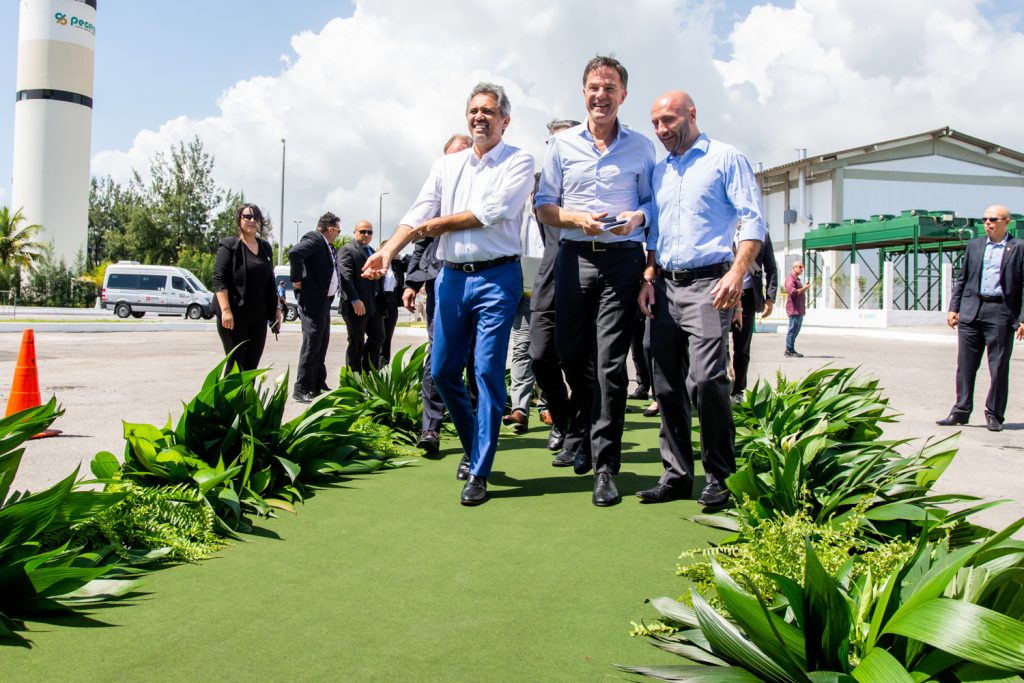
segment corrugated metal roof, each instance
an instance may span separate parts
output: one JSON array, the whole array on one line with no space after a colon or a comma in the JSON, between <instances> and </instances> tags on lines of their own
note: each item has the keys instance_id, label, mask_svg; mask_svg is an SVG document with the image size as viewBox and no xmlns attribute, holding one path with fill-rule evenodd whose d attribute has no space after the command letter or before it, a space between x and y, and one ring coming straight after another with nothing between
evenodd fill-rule
<instances>
[{"instance_id":1,"label":"corrugated metal roof","mask_svg":"<svg viewBox=\"0 0 1024 683\"><path fill-rule=\"evenodd\" d=\"M959 132L949 127L945 127L931 131L885 141L809 157L767 169L758 173L758 177L772 176L804 166L809 166L874 152L883 149L899 147L931 139L949 138L978 148L986 154L997 154L1024 164L1024 153Z\"/></svg>"}]
</instances>

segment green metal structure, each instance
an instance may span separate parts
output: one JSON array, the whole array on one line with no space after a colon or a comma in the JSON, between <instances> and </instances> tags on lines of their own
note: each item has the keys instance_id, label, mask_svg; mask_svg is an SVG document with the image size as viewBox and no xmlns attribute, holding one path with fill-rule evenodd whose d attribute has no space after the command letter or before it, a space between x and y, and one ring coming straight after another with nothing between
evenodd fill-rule
<instances>
[{"instance_id":1,"label":"green metal structure","mask_svg":"<svg viewBox=\"0 0 1024 683\"><path fill-rule=\"evenodd\" d=\"M893 307L902 310L939 310L941 306L941 272L943 263L951 263L956 274L960 266L967 240L984 233L984 225L980 220L956 216L953 211L932 211L913 209L902 211L899 216L882 214L874 215L868 220L848 219L840 223L823 223L803 236L803 256L809 279L816 281L822 276L822 252L845 252L828 284L844 307L850 307L844 298L849 292L844 285L846 266L859 263L865 274L858 306L862 308L882 308L882 276L886 260L893 263L894 280ZM1024 215L1013 214L1008 231L1016 236ZM867 264L877 261L877 273Z\"/></svg>"}]
</instances>

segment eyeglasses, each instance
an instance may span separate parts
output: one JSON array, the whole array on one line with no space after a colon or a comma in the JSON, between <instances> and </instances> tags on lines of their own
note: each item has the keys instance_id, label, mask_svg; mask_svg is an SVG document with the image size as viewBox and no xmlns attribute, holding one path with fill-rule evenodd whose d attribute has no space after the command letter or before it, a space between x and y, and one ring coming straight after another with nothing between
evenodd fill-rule
<instances>
[{"instance_id":1,"label":"eyeglasses","mask_svg":"<svg viewBox=\"0 0 1024 683\"><path fill-rule=\"evenodd\" d=\"M358 233L356 234L363 235L372 235L374 231L370 230L360 230L356 232Z\"/></svg>"},{"instance_id":2,"label":"eyeglasses","mask_svg":"<svg viewBox=\"0 0 1024 683\"><path fill-rule=\"evenodd\" d=\"M983 217L981 220L984 222L998 222L1007 219L1004 217Z\"/></svg>"},{"instance_id":3,"label":"eyeglasses","mask_svg":"<svg viewBox=\"0 0 1024 683\"><path fill-rule=\"evenodd\" d=\"M240 217L242 220L253 221L258 221L259 219L253 214L241 214Z\"/></svg>"}]
</instances>

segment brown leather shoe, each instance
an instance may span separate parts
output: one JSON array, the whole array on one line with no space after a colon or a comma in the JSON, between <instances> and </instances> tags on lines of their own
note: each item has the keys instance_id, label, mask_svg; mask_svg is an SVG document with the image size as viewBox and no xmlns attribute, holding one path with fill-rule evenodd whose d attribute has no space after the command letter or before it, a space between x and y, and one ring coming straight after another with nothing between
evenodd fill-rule
<instances>
[{"instance_id":1,"label":"brown leather shoe","mask_svg":"<svg viewBox=\"0 0 1024 683\"><path fill-rule=\"evenodd\" d=\"M511 426L513 430L516 434L521 434L526 432L528 428L528 416L522 411L517 409L510 412L512 413L503 417L503 424Z\"/></svg>"},{"instance_id":2,"label":"brown leather shoe","mask_svg":"<svg viewBox=\"0 0 1024 683\"><path fill-rule=\"evenodd\" d=\"M539 413L539 417L544 424L550 426L553 424L553 419L549 410L541 410Z\"/></svg>"}]
</instances>

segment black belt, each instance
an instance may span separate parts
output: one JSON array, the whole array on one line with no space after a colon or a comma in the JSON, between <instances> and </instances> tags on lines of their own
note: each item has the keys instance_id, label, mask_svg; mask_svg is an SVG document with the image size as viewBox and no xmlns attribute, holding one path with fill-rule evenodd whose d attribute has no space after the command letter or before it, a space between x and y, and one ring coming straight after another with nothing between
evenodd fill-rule
<instances>
[{"instance_id":1,"label":"black belt","mask_svg":"<svg viewBox=\"0 0 1024 683\"><path fill-rule=\"evenodd\" d=\"M1001 295L979 295L980 301L987 303L1003 303L1005 298Z\"/></svg>"},{"instance_id":2,"label":"black belt","mask_svg":"<svg viewBox=\"0 0 1024 683\"><path fill-rule=\"evenodd\" d=\"M449 269L467 273L474 273L509 263L520 261L520 256L516 255L509 255L486 261L468 262L461 263L444 260L444 266Z\"/></svg>"},{"instance_id":3,"label":"black belt","mask_svg":"<svg viewBox=\"0 0 1024 683\"><path fill-rule=\"evenodd\" d=\"M675 270L661 270L660 274L664 279L681 284L686 285L698 279L702 279L718 277L726 274L732 266L732 262L723 262L716 264L691 269Z\"/></svg>"},{"instance_id":4,"label":"black belt","mask_svg":"<svg viewBox=\"0 0 1024 683\"><path fill-rule=\"evenodd\" d=\"M641 242L629 240L628 241L604 242L593 240L561 240L560 245L569 246L579 251L594 252L601 252L609 250L633 248L640 248L644 244Z\"/></svg>"}]
</instances>

